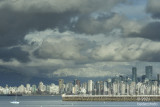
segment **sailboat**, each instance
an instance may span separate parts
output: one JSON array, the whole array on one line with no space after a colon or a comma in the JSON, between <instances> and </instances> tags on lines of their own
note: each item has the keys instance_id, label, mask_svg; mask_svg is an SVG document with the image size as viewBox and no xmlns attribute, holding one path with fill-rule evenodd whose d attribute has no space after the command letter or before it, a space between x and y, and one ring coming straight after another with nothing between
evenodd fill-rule
<instances>
[{"instance_id":1,"label":"sailboat","mask_svg":"<svg viewBox=\"0 0 160 107\"><path fill-rule=\"evenodd\" d=\"M10 103L14 104L18 104L21 103L17 101L17 95L16 93L15 100L10 102Z\"/></svg>"}]
</instances>

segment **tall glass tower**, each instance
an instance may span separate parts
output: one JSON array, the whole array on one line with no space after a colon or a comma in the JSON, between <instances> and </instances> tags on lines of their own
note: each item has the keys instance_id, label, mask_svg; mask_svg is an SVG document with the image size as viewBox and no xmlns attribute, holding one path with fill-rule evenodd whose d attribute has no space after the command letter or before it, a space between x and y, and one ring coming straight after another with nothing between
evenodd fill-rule
<instances>
[{"instance_id":1,"label":"tall glass tower","mask_svg":"<svg viewBox=\"0 0 160 107\"><path fill-rule=\"evenodd\" d=\"M59 79L59 93L63 93L64 91L64 86L63 88L64 80L63 79Z\"/></svg>"},{"instance_id":2,"label":"tall glass tower","mask_svg":"<svg viewBox=\"0 0 160 107\"><path fill-rule=\"evenodd\" d=\"M157 83L158 87L160 83L160 74L157 74L157 79L158 85Z\"/></svg>"},{"instance_id":3,"label":"tall glass tower","mask_svg":"<svg viewBox=\"0 0 160 107\"><path fill-rule=\"evenodd\" d=\"M137 68L136 67L132 67L132 80L133 82L137 82Z\"/></svg>"},{"instance_id":4,"label":"tall glass tower","mask_svg":"<svg viewBox=\"0 0 160 107\"><path fill-rule=\"evenodd\" d=\"M146 77L147 79L152 80L152 66L147 66L145 67Z\"/></svg>"}]
</instances>

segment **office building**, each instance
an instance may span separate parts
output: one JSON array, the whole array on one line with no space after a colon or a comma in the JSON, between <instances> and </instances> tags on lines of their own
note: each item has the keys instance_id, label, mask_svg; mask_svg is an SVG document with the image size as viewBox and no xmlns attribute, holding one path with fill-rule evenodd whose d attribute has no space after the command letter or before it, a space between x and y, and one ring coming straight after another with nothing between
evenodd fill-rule
<instances>
[{"instance_id":1,"label":"office building","mask_svg":"<svg viewBox=\"0 0 160 107\"><path fill-rule=\"evenodd\" d=\"M79 89L80 87L80 80L75 79L74 81L74 85L77 85Z\"/></svg>"},{"instance_id":2,"label":"office building","mask_svg":"<svg viewBox=\"0 0 160 107\"><path fill-rule=\"evenodd\" d=\"M136 67L132 67L132 80L133 82L137 82L137 68Z\"/></svg>"},{"instance_id":3,"label":"office building","mask_svg":"<svg viewBox=\"0 0 160 107\"><path fill-rule=\"evenodd\" d=\"M157 77L158 87L160 83L160 74L157 74Z\"/></svg>"},{"instance_id":4,"label":"office building","mask_svg":"<svg viewBox=\"0 0 160 107\"><path fill-rule=\"evenodd\" d=\"M93 81L92 80L88 80L88 93L91 94L92 94L93 88L92 83L93 85Z\"/></svg>"},{"instance_id":5,"label":"office building","mask_svg":"<svg viewBox=\"0 0 160 107\"><path fill-rule=\"evenodd\" d=\"M59 93L63 93L64 91L64 80L63 79L59 79Z\"/></svg>"},{"instance_id":6,"label":"office building","mask_svg":"<svg viewBox=\"0 0 160 107\"><path fill-rule=\"evenodd\" d=\"M146 78L150 81L152 80L152 66L146 66L145 69L146 74Z\"/></svg>"}]
</instances>

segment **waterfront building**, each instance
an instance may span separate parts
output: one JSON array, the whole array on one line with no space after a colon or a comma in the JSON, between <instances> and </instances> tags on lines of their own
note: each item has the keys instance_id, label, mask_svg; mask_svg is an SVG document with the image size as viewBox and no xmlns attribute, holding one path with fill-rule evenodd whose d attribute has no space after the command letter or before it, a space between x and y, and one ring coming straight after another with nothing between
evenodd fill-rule
<instances>
[{"instance_id":1,"label":"waterfront building","mask_svg":"<svg viewBox=\"0 0 160 107\"><path fill-rule=\"evenodd\" d=\"M112 80L110 77L108 80L107 78L107 84L108 92L107 90L108 95L111 95L113 91L112 87L113 86L112 81Z\"/></svg>"},{"instance_id":2,"label":"waterfront building","mask_svg":"<svg viewBox=\"0 0 160 107\"><path fill-rule=\"evenodd\" d=\"M62 93L60 94L64 93L64 87L65 89L64 84L64 80L63 79L59 79L59 93Z\"/></svg>"},{"instance_id":3,"label":"waterfront building","mask_svg":"<svg viewBox=\"0 0 160 107\"><path fill-rule=\"evenodd\" d=\"M115 95L119 95L118 87L119 89L118 84L119 83L114 82L113 85L113 93L111 94Z\"/></svg>"},{"instance_id":4,"label":"waterfront building","mask_svg":"<svg viewBox=\"0 0 160 107\"><path fill-rule=\"evenodd\" d=\"M98 95L102 95L103 93L103 81L97 81L96 84L95 89L96 87L96 94Z\"/></svg>"},{"instance_id":5,"label":"waterfront building","mask_svg":"<svg viewBox=\"0 0 160 107\"><path fill-rule=\"evenodd\" d=\"M80 94L86 94L86 89L84 87L80 87Z\"/></svg>"},{"instance_id":6,"label":"waterfront building","mask_svg":"<svg viewBox=\"0 0 160 107\"><path fill-rule=\"evenodd\" d=\"M136 67L132 67L132 81L137 83L137 68Z\"/></svg>"},{"instance_id":7,"label":"waterfront building","mask_svg":"<svg viewBox=\"0 0 160 107\"><path fill-rule=\"evenodd\" d=\"M26 84L26 90L29 91L31 90L31 88L30 84Z\"/></svg>"},{"instance_id":8,"label":"waterfront building","mask_svg":"<svg viewBox=\"0 0 160 107\"><path fill-rule=\"evenodd\" d=\"M108 91L107 86L108 85L106 81L104 81L103 90L103 95L107 95L108 94L107 91Z\"/></svg>"},{"instance_id":9,"label":"waterfront building","mask_svg":"<svg viewBox=\"0 0 160 107\"><path fill-rule=\"evenodd\" d=\"M141 80L143 82L145 82L146 75L142 75Z\"/></svg>"},{"instance_id":10,"label":"waterfront building","mask_svg":"<svg viewBox=\"0 0 160 107\"><path fill-rule=\"evenodd\" d=\"M46 86L42 83L44 82L40 82L38 88L38 89L40 93L45 91L46 90Z\"/></svg>"},{"instance_id":11,"label":"waterfront building","mask_svg":"<svg viewBox=\"0 0 160 107\"><path fill-rule=\"evenodd\" d=\"M80 80L75 79L74 81L74 85L77 85L80 89Z\"/></svg>"},{"instance_id":12,"label":"waterfront building","mask_svg":"<svg viewBox=\"0 0 160 107\"><path fill-rule=\"evenodd\" d=\"M151 95L157 95L158 93L157 86L158 82L156 81L152 81L152 86L151 84L152 89L151 87L152 91L151 89Z\"/></svg>"},{"instance_id":13,"label":"waterfront building","mask_svg":"<svg viewBox=\"0 0 160 107\"><path fill-rule=\"evenodd\" d=\"M138 94L142 95L145 95L145 90L146 88L144 84L142 84L140 88L140 93Z\"/></svg>"},{"instance_id":14,"label":"waterfront building","mask_svg":"<svg viewBox=\"0 0 160 107\"><path fill-rule=\"evenodd\" d=\"M150 82L152 79L152 66L146 66L145 69L146 74L146 78L149 79Z\"/></svg>"},{"instance_id":15,"label":"waterfront building","mask_svg":"<svg viewBox=\"0 0 160 107\"><path fill-rule=\"evenodd\" d=\"M59 86L56 85L52 83L50 86L50 94L59 94Z\"/></svg>"},{"instance_id":16,"label":"waterfront building","mask_svg":"<svg viewBox=\"0 0 160 107\"><path fill-rule=\"evenodd\" d=\"M148 84L149 85L145 84L146 88L145 91L146 89L145 94L147 95L151 95L152 91L152 86Z\"/></svg>"},{"instance_id":17,"label":"waterfront building","mask_svg":"<svg viewBox=\"0 0 160 107\"><path fill-rule=\"evenodd\" d=\"M72 87L72 94L79 94L79 92L78 85L74 85L76 86Z\"/></svg>"},{"instance_id":18,"label":"waterfront building","mask_svg":"<svg viewBox=\"0 0 160 107\"><path fill-rule=\"evenodd\" d=\"M20 85L18 88L18 91L21 93L25 93L25 89L24 85Z\"/></svg>"},{"instance_id":19,"label":"waterfront building","mask_svg":"<svg viewBox=\"0 0 160 107\"><path fill-rule=\"evenodd\" d=\"M65 90L67 94L71 94L72 93L72 89L73 85L72 82L68 82L70 83L67 83L65 88L67 88Z\"/></svg>"},{"instance_id":20,"label":"waterfront building","mask_svg":"<svg viewBox=\"0 0 160 107\"><path fill-rule=\"evenodd\" d=\"M87 92L87 82L83 82L85 83L82 83L82 88L84 88Z\"/></svg>"},{"instance_id":21,"label":"waterfront building","mask_svg":"<svg viewBox=\"0 0 160 107\"><path fill-rule=\"evenodd\" d=\"M158 92L156 93L160 94L160 90L159 92L160 88L160 74L157 74L157 83L158 81L157 86L158 89L157 90Z\"/></svg>"},{"instance_id":22,"label":"waterfront building","mask_svg":"<svg viewBox=\"0 0 160 107\"><path fill-rule=\"evenodd\" d=\"M158 81L157 86L159 86L160 84L160 74L157 74L157 83Z\"/></svg>"},{"instance_id":23,"label":"waterfront building","mask_svg":"<svg viewBox=\"0 0 160 107\"><path fill-rule=\"evenodd\" d=\"M128 94L132 95L135 95L136 93L136 83L135 82L131 82L130 87L130 93Z\"/></svg>"},{"instance_id":24,"label":"waterfront building","mask_svg":"<svg viewBox=\"0 0 160 107\"><path fill-rule=\"evenodd\" d=\"M142 84L143 83L139 82L136 84L136 90L137 90L136 94L139 95L140 95L140 88Z\"/></svg>"},{"instance_id":25,"label":"waterfront building","mask_svg":"<svg viewBox=\"0 0 160 107\"><path fill-rule=\"evenodd\" d=\"M36 85L32 85L32 90L31 91L34 95L37 91L37 86Z\"/></svg>"},{"instance_id":26,"label":"waterfront building","mask_svg":"<svg viewBox=\"0 0 160 107\"><path fill-rule=\"evenodd\" d=\"M75 79L74 81L74 85L77 85L77 91L80 91L80 85L81 87L80 80Z\"/></svg>"},{"instance_id":27,"label":"waterfront building","mask_svg":"<svg viewBox=\"0 0 160 107\"><path fill-rule=\"evenodd\" d=\"M129 85L126 81L125 88L125 94L128 95L129 95Z\"/></svg>"},{"instance_id":28,"label":"waterfront building","mask_svg":"<svg viewBox=\"0 0 160 107\"><path fill-rule=\"evenodd\" d=\"M88 80L88 94L91 94L92 96L93 86L93 81L92 80Z\"/></svg>"},{"instance_id":29,"label":"waterfront building","mask_svg":"<svg viewBox=\"0 0 160 107\"><path fill-rule=\"evenodd\" d=\"M122 81L120 83L120 93L121 95L125 95L126 84Z\"/></svg>"}]
</instances>

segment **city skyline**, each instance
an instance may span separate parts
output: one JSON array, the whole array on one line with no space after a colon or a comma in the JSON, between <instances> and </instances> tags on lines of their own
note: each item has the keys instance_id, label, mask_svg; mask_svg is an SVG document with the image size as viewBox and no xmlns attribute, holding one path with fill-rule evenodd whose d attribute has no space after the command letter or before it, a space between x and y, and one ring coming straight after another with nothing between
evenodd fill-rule
<instances>
[{"instance_id":1,"label":"city skyline","mask_svg":"<svg viewBox=\"0 0 160 107\"><path fill-rule=\"evenodd\" d=\"M64 81L66 80L60 79L58 81L58 85L55 85L55 83L51 83L50 85L46 84L46 85L41 81L38 86L34 84L32 85L28 83L26 84L26 88L22 83L20 86L16 87L17 86L12 87L7 85L4 87L0 86L0 95L13 95L17 94L22 95L59 95L63 94L76 95L83 95L81 94L88 95L160 95L160 74L157 74L157 78L153 78L152 75L153 71L151 70L153 69L152 66L146 66L145 68L145 72L146 74L141 76L141 78L139 78L135 75L137 75L137 71L136 67L132 67L132 74L131 78L126 75L126 76L119 75L115 77L111 78L105 78L107 79L103 81L101 80L96 81L92 80L88 80L87 82L81 82L80 80L76 79L73 80L69 82Z\"/></svg>"}]
</instances>

